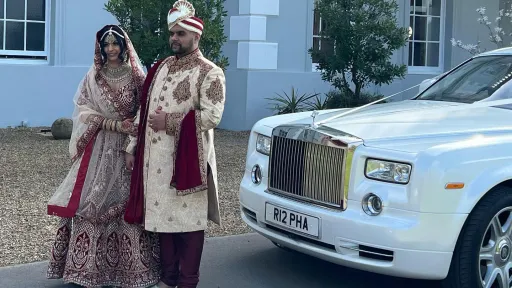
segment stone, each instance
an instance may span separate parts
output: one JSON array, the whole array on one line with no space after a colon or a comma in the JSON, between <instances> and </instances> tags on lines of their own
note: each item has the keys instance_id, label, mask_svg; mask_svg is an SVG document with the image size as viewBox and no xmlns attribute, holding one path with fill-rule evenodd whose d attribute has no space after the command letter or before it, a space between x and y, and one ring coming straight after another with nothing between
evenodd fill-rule
<instances>
[{"instance_id":1,"label":"stone","mask_svg":"<svg viewBox=\"0 0 512 288\"><path fill-rule=\"evenodd\" d=\"M68 118L60 118L56 120L55 120L51 127L51 132L54 138L54 139L58 140L65 139L70 139L72 134L73 124L72 120Z\"/></svg>"}]
</instances>

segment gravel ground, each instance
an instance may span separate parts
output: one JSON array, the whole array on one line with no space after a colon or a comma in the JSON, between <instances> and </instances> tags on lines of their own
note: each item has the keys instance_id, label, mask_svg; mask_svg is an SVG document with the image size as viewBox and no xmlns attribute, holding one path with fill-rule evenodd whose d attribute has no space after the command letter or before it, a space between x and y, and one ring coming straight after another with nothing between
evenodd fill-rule
<instances>
[{"instance_id":1,"label":"gravel ground","mask_svg":"<svg viewBox=\"0 0 512 288\"><path fill-rule=\"evenodd\" d=\"M46 203L66 175L70 166L70 161L68 151L68 140L57 140L38 134L41 128L21 128L17 129L0 129L0 267L17 264L46 260L52 243L57 222L56 217L46 216ZM247 233L251 230L240 220L239 209L238 187L244 170L246 150L249 132L234 132L222 130L215 130L215 144L219 171L218 176L219 183L221 212L223 227L221 228L214 224L207 229L207 237Z\"/></svg>"}]
</instances>

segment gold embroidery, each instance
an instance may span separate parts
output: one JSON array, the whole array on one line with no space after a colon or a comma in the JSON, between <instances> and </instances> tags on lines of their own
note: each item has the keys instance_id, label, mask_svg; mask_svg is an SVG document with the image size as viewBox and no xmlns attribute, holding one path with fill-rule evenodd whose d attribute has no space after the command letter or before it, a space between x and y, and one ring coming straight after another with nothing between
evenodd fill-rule
<instances>
[{"instance_id":1,"label":"gold embroidery","mask_svg":"<svg viewBox=\"0 0 512 288\"><path fill-rule=\"evenodd\" d=\"M213 68L214 67L208 64L209 63L201 62L200 66L199 67L199 74L198 79L196 83L196 87L197 91L201 91L201 87L207 75Z\"/></svg>"},{"instance_id":2,"label":"gold embroidery","mask_svg":"<svg viewBox=\"0 0 512 288\"><path fill-rule=\"evenodd\" d=\"M210 86L207 90L206 93L206 97L211 100L212 104L214 105L218 103L221 103L224 99L223 91L223 87L221 82L219 78L218 78L212 82Z\"/></svg>"},{"instance_id":3,"label":"gold embroidery","mask_svg":"<svg viewBox=\"0 0 512 288\"><path fill-rule=\"evenodd\" d=\"M191 98L190 82L190 78L188 75L186 78L179 83L176 87L173 92L173 97L176 101L178 105L186 101Z\"/></svg>"},{"instance_id":4,"label":"gold embroidery","mask_svg":"<svg viewBox=\"0 0 512 288\"><path fill-rule=\"evenodd\" d=\"M172 73L182 72L193 69L194 68L198 65L197 60L200 60L200 57L202 57L202 54L199 49L198 49L193 52L179 59L174 56L171 57L171 61L168 62L169 72Z\"/></svg>"},{"instance_id":5,"label":"gold embroidery","mask_svg":"<svg viewBox=\"0 0 512 288\"><path fill-rule=\"evenodd\" d=\"M85 149L87 145L95 135L97 130L100 129L101 124L105 118L103 116L95 115L90 115L86 120L87 125L88 123L88 127L87 129L79 138L76 145L77 153L72 159L73 162L81 156Z\"/></svg>"},{"instance_id":6,"label":"gold embroidery","mask_svg":"<svg viewBox=\"0 0 512 288\"><path fill-rule=\"evenodd\" d=\"M181 123L181 122L185 115L182 113L167 113L166 116L166 134L170 135L174 135L178 129L178 128Z\"/></svg>"},{"instance_id":7,"label":"gold embroidery","mask_svg":"<svg viewBox=\"0 0 512 288\"><path fill-rule=\"evenodd\" d=\"M119 118L124 118L131 117L135 116L139 103L139 95L137 91L139 90L138 81L136 78L132 77L127 83L122 86L115 92L108 83L104 76L100 73L96 74L96 79L101 89L102 98L107 102L107 106L112 113L119 115Z\"/></svg>"}]
</instances>

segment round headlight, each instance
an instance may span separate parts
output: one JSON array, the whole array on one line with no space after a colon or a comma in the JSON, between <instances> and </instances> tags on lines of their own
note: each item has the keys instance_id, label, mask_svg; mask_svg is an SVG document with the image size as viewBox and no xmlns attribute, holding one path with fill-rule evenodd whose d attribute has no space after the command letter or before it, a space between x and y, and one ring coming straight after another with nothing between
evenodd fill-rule
<instances>
[{"instance_id":1,"label":"round headlight","mask_svg":"<svg viewBox=\"0 0 512 288\"><path fill-rule=\"evenodd\" d=\"M382 200L376 195L372 193L369 193L363 198L362 203L362 207L365 213L371 216L375 216L379 215L382 211Z\"/></svg>"},{"instance_id":2,"label":"round headlight","mask_svg":"<svg viewBox=\"0 0 512 288\"><path fill-rule=\"evenodd\" d=\"M251 173L251 179L254 184L260 184L262 179L262 176L261 167L257 164L253 166Z\"/></svg>"}]
</instances>

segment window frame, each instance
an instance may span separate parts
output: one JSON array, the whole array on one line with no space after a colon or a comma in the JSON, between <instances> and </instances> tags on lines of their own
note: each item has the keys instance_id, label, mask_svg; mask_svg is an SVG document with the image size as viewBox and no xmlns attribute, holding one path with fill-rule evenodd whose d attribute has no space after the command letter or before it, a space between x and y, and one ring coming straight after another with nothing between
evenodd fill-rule
<instances>
[{"instance_id":1,"label":"window frame","mask_svg":"<svg viewBox=\"0 0 512 288\"><path fill-rule=\"evenodd\" d=\"M4 39L3 44L5 48L6 27L5 23L8 21L20 22L25 24L26 29L26 23L45 23L45 33L44 38L45 42L44 47L44 51L32 51L10 50L0 50L0 64L48 64L50 60L51 30L51 0L45 0L45 17L44 21L26 20L19 20L13 19L9 20L5 18L1 20L4 21L3 34ZM4 3L4 18L7 14L7 0ZM25 1L25 18L27 13L27 4L28 0L22 0ZM39 57L46 57L46 59L32 59L29 57ZM22 56L19 58L8 58L11 56ZM26 49L26 34L24 38Z\"/></svg>"},{"instance_id":2,"label":"window frame","mask_svg":"<svg viewBox=\"0 0 512 288\"><path fill-rule=\"evenodd\" d=\"M439 17L440 21L439 34L439 61L438 66L409 66L409 44L418 42L423 43L434 43L438 41L418 40L413 40L414 32L414 28L411 35L411 36L407 41L407 45L404 47L406 56L405 60L407 64L408 74L417 74L438 75L444 72L444 53L446 42L446 29L445 31L446 23L446 0L440 0L441 2L440 8L441 8ZM409 20L411 16L416 17L416 14L411 14L414 8L410 5L410 1L407 1L409 9L406 11L407 17L409 23L409 27L412 29L413 24ZM426 16L419 15L417 16L428 18L433 16ZM414 45L413 47L413 54L414 52ZM434 16L436 18L438 16Z\"/></svg>"},{"instance_id":3,"label":"window frame","mask_svg":"<svg viewBox=\"0 0 512 288\"><path fill-rule=\"evenodd\" d=\"M321 35L315 35L314 31L314 27L313 29L312 40L312 47L314 47L314 44L315 38L320 38L319 41L319 45L318 49L321 50L321 44L322 40L321 39ZM319 63L314 62L312 58L311 57L312 63L312 72L319 72L318 67L319 67ZM322 31L322 18L319 14L319 25L318 32L321 33ZM313 28L316 21L316 12L314 8L313 11ZM314 3L316 2L315 0Z\"/></svg>"},{"instance_id":4,"label":"window frame","mask_svg":"<svg viewBox=\"0 0 512 288\"><path fill-rule=\"evenodd\" d=\"M319 44L318 49L321 50L322 41L322 37L320 33L322 32L322 18L318 13L319 19L318 18L319 23L318 32L320 34L315 34L314 31L314 24L316 19L316 15L315 4L316 0L313 0L312 22L311 28L312 26L311 48L315 47L314 46L314 42L316 38L320 38L319 40ZM319 63L314 62L311 56L309 54L312 65L312 72L321 72L318 67L319 67ZM333 50L335 50L335 44L333 44Z\"/></svg>"}]
</instances>

